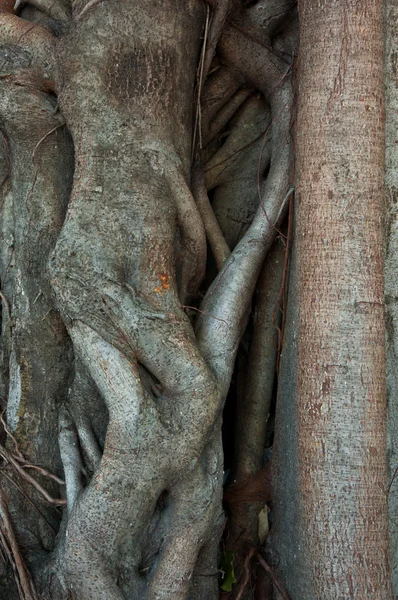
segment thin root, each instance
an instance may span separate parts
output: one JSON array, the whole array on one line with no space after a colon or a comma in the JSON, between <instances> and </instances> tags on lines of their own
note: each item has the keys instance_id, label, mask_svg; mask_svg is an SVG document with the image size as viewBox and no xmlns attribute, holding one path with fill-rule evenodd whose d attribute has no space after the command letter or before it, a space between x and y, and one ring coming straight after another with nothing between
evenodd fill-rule
<instances>
[{"instance_id":1,"label":"thin root","mask_svg":"<svg viewBox=\"0 0 398 600\"><path fill-rule=\"evenodd\" d=\"M0 538L5 551L9 557L10 561L14 568L14 573L17 585L21 598L25 600L38 600L38 596L28 569L26 567L18 546L4 494L0 488L0 513L1 521L0 530L2 534Z\"/></svg>"},{"instance_id":2,"label":"thin root","mask_svg":"<svg viewBox=\"0 0 398 600\"><path fill-rule=\"evenodd\" d=\"M10 464L18 473L22 478L33 486L45 499L49 504L56 506L64 506L68 503L63 499L56 499L51 496L33 477L29 475L14 457L14 456L5 449L4 446L0 445L0 456Z\"/></svg>"}]
</instances>

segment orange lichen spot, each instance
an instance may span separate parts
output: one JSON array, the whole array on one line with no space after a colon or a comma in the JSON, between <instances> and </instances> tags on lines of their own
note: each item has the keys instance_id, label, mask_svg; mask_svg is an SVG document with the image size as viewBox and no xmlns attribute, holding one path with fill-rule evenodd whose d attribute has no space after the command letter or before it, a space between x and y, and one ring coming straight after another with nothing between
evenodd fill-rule
<instances>
[{"instance_id":1,"label":"orange lichen spot","mask_svg":"<svg viewBox=\"0 0 398 600\"><path fill-rule=\"evenodd\" d=\"M170 286L169 281L169 277L168 275L164 273L160 273L158 277L161 283L159 287L154 288L154 292L157 293L162 293L167 290Z\"/></svg>"}]
</instances>

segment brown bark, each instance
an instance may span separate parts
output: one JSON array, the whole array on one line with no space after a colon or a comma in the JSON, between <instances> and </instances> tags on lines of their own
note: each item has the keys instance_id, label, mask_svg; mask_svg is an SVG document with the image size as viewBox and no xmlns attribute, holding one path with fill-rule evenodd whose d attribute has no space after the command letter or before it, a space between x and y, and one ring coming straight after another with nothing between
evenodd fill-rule
<instances>
[{"instance_id":1,"label":"brown bark","mask_svg":"<svg viewBox=\"0 0 398 600\"><path fill-rule=\"evenodd\" d=\"M14 7L15 1L13 0L1 0L0 3L0 11L2 11L12 13L14 12Z\"/></svg>"},{"instance_id":2,"label":"brown bark","mask_svg":"<svg viewBox=\"0 0 398 600\"><path fill-rule=\"evenodd\" d=\"M398 374L396 366L398 357L398 213L397 209L398 191L398 103L397 70L398 16L398 0L387 0L386 5L386 69L385 73L386 101L386 203L387 212L385 282L387 358L387 452L388 456L389 508L389 528L391 551L391 563L393 592L396 597L398 593L398 523L397 518L398 500Z\"/></svg>"},{"instance_id":3,"label":"brown bark","mask_svg":"<svg viewBox=\"0 0 398 600\"><path fill-rule=\"evenodd\" d=\"M383 73L383 4L377 0L324 2L301 0L299 4L301 47L300 86L297 140L297 214L298 296L299 300L297 393L301 508L307 532L305 548L310 560L314 597L323 599L369 598L386 600L392 598L388 558L385 436L385 377L382 216L383 212L384 124Z\"/></svg>"}]
</instances>

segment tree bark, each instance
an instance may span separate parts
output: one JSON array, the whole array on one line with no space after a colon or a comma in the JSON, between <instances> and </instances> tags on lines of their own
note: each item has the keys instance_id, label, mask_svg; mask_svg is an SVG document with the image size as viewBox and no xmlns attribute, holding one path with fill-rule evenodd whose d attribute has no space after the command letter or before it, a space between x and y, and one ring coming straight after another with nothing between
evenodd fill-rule
<instances>
[{"instance_id":1,"label":"tree bark","mask_svg":"<svg viewBox=\"0 0 398 600\"><path fill-rule=\"evenodd\" d=\"M383 268L383 202L384 126L383 73L384 19L382 3L372 0L359 3L349 0L327 3L302 0L299 4L301 51L297 145L297 225L296 230L299 306L297 364L298 439L301 509L306 528L305 551L311 564L311 585L315 597L329 599L353 597L392 598L388 561L385 435L385 370Z\"/></svg>"},{"instance_id":2,"label":"tree bark","mask_svg":"<svg viewBox=\"0 0 398 600\"><path fill-rule=\"evenodd\" d=\"M194 86L202 31L209 12L197 0L149 4L111 0L100 2L36 0L30 3L17 2L18 16L8 2L1 5L0 22L3 55L1 87L2 149L13 169L4 171L5 222L1 250L2 284L7 281L10 228L15 245L15 276L10 277L10 303L2 287L2 302L14 319L4 319L4 357L10 356L6 448L2 448L6 494L1 533L16 574L17 587L35 598L35 587L55 600L69 594L76 598L210 598L218 596L216 554L223 521L221 508L222 476L221 411L230 385L237 348L245 327L258 274L285 210L292 154L290 127L291 91L289 76L274 90L273 79L282 77L287 66L275 56L261 87L280 116L272 126L273 163L265 183L260 173L261 208L231 256L216 222L198 173L201 214L190 191ZM186 299L196 295L206 264L206 230L222 268L201 305L195 332L184 311ZM250 68L250 55L263 62L273 54L256 46L252 52L241 37L247 56L233 58L238 90L243 79L257 86L256 76ZM232 5L215 7L205 70ZM35 522L30 510L20 516L29 485L35 487L32 508L41 517ZM24 471L42 464L40 482ZM12 528L29 551L20 556ZM45 568L38 568L40 546L47 558ZM61 458L65 482L47 471L59 472ZM66 504L59 527L58 507ZM13 225L6 217L13 210ZM59 452L54 438L59 433ZM60 364L53 373L52 361Z\"/></svg>"},{"instance_id":3,"label":"tree bark","mask_svg":"<svg viewBox=\"0 0 398 600\"><path fill-rule=\"evenodd\" d=\"M386 316L387 360L387 431L389 526L391 553L391 566L394 598L398 593L398 523L396 517L398 505L398 481L396 476L398 463L398 384L396 366L398 346L397 332L398 304L397 306L398 292L396 284L398 275L397 253L398 245L397 209L398 179L397 129L398 125L398 98L396 81L397 77L397 63L396 48L398 37L398 3L394 0L387 0L386 5L386 68L385 72L386 96L386 235L385 290Z\"/></svg>"},{"instance_id":4,"label":"tree bark","mask_svg":"<svg viewBox=\"0 0 398 600\"><path fill-rule=\"evenodd\" d=\"M385 459L374 451L383 444L383 323L381 235L382 109L381 76L382 48L381 10L376 1L301 2L302 66L297 178L299 204L294 208L296 241L289 278L290 297L278 381L272 500L270 496L270 470L263 461L266 418L274 404L277 351L274 307L286 278L287 255L281 246L268 258L293 197L293 105L298 36L297 8L294 0L249 1L143 0L0 0L0 192L1 408L8 407L0 428L0 589L8 599L210 600L220 597L218 559L220 540L232 553L237 581L230 597L268 600L272 580L279 590L286 583L293 600L358 597L387 598ZM248 349L247 371L234 412L235 448L225 458L236 481L225 491L228 527L222 509L223 479L222 408L237 395L233 375L239 345ZM264 554L257 513L269 514L266 503L273 508L270 550ZM348 563L352 579L342 572Z\"/></svg>"}]
</instances>

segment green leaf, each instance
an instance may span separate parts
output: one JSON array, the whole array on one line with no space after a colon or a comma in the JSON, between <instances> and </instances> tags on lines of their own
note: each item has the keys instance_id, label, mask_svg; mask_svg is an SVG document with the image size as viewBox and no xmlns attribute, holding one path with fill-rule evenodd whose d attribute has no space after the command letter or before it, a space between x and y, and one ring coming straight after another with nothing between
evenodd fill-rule
<instances>
[{"instance_id":1,"label":"green leaf","mask_svg":"<svg viewBox=\"0 0 398 600\"><path fill-rule=\"evenodd\" d=\"M221 553L220 558L220 565L219 569L221 573L222 583L220 587L224 591L230 592L232 589L233 584L237 582L235 577L233 561L234 560L234 556L232 551L227 550L227 551Z\"/></svg>"}]
</instances>

